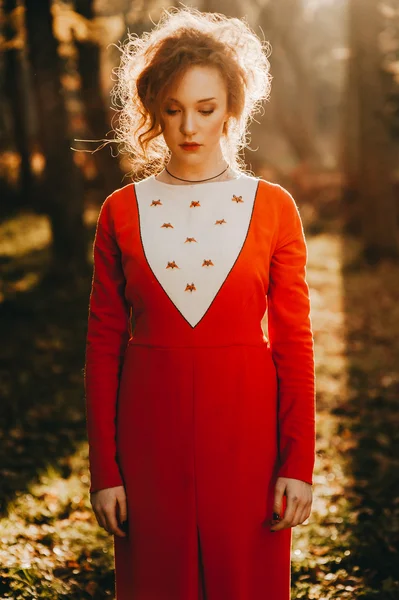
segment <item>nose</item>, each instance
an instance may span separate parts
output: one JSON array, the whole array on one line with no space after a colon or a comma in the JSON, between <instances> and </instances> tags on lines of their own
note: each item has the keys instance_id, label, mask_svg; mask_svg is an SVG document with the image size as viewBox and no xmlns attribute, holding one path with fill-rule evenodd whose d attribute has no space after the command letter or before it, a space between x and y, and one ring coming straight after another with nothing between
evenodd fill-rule
<instances>
[{"instance_id":1,"label":"nose","mask_svg":"<svg viewBox=\"0 0 399 600\"><path fill-rule=\"evenodd\" d=\"M183 114L180 126L180 131L183 135L187 136L191 136L195 134L196 129L195 120L194 114L190 112L185 112L187 113L183 113Z\"/></svg>"}]
</instances>

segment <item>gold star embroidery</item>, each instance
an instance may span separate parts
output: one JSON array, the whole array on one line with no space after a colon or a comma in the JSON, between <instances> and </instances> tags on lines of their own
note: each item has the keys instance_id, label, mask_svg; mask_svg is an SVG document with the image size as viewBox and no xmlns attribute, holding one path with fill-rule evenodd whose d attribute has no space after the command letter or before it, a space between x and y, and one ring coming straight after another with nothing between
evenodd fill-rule
<instances>
[{"instance_id":1,"label":"gold star embroidery","mask_svg":"<svg viewBox=\"0 0 399 600\"><path fill-rule=\"evenodd\" d=\"M214 263L209 259L210 260L204 259L202 266L214 266Z\"/></svg>"},{"instance_id":2,"label":"gold star embroidery","mask_svg":"<svg viewBox=\"0 0 399 600\"><path fill-rule=\"evenodd\" d=\"M243 203L244 201L242 200L242 196L237 196L233 195L232 201L235 201L237 203Z\"/></svg>"},{"instance_id":3,"label":"gold star embroidery","mask_svg":"<svg viewBox=\"0 0 399 600\"><path fill-rule=\"evenodd\" d=\"M187 237L184 243L188 243L186 242L190 243L194 242L198 243L196 239L193 237Z\"/></svg>"},{"instance_id":4,"label":"gold star embroidery","mask_svg":"<svg viewBox=\"0 0 399 600\"><path fill-rule=\"evenodd\" d=\"M225 219L219 219L221 220L216 220L215 223L215 225L221 225L226 223Z\"/></svg>"},{"instance_id":5,"label":"gold star embroidery","mask_svg":"<svg viewBox=\"0 0 399 600\"><path fill-rule=\"evenodd\" d=\"M176 265L175 261L168 261L166 268L168 269L169 268L173 269L175 268L179 268L177 264Z\"/></svg>"},{"instance_id":6,"label":"gold star embroidery","mask_svg":"<svg viewBox=\"0 0 399 600\"><path fill-rule=\"evenodd\" d=\"M162 204L161 200L154 200L152 201L150 206L155 206L162 205Z\"/></svg>"},{"instance_id":7,"label":"gold star embroidery","mask_svg":"<svg viewBox=\"0 0 399 600\"><path fill-rule=\"evenodd\" d=\"M196 287L195 287L194 283L190 283L192 284L187 284L185 290L185 291L189 291L191 292L196 291Z\"/></svg>"},{"instance_id":8,"label":"gold star embroidery","mask_svg":"<svg viewBox=\"0 0 399 600\"><path fill-rule=\"evenodd\" d=\"M192 201L190 205L190 209L192 207L200 207L200 202L198 201Z\"/></svg>"},{"instance_id":9,"label":"gold star embroidery","mask_svg":"<svg viewBox=\"0 0 399 600\"><path fill-rule=\"evenodd\" d=\"M164 224L160 227L163 228L173 228L173 225L170 223L162 223Z\"/></svg>"}]
</instances>

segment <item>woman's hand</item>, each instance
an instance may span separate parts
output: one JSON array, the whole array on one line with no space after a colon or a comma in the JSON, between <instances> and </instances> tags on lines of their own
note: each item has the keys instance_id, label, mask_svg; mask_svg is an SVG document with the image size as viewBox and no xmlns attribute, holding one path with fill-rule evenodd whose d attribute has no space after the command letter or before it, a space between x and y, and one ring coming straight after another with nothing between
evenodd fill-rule
<instances>
[{"instance_id":1,"label":"woman's hand","mask_svg":"<svg viewBox=\"0 0 399 600\"><path fill-rule=\"evenodd\" d=\"M102 489L90 494L90 499L98 524L110 533L125 538L127 534L118 526L127 520L127 508L126 495L124 486L117 486L115 487Z\"/></svg>"},{"instance_id":2,"label":"woman's hand","mask_svg":"<svg viewBox=\"0 0 399 600\"><path fill-rule=\"evenodd\" d=\"M285 528L293 527L305 521L310 515L312 503L312 487L309 483L296 479L283 477L279 477L276 482L274 499L273 512L278 514L281 519L282 503L284 493L287 495L287 501L284 516L281 520L276 519L272 519L271 531L278 531Z\"/></svg>"}]
</instances>

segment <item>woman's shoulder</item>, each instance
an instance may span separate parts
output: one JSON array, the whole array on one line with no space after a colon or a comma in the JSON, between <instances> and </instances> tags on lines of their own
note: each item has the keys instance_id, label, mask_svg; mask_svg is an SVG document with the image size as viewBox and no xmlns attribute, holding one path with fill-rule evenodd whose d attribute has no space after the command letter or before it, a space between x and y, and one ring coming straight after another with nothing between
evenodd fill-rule
<instances>
[{"instance_id":1,"label":"woman's shoulder","mask_svg":"<svg viewBox=\"0 0 399 600\"><path fill-rule=\"evenodd\" d=\"M99 216L104 220L114 222L118 217L119 214L124 215L127 209L132 206L132 199L134 192L134 183L129 183L114 190L105 198L100 206Z\"/></svg>"},{"instance_id":2,"label":"woman's shoulder","mask_svg":"<svg viewBox=\"0 0 399 600\"><path fill-rule=\"evenodd\" d=\"M121 223L123 223L127 216L131 213L134 202L132 202L134 191L133 182L113 190L105 199L100 206L98 220L102 225L112 231L117 231Z\"/></svg>"},{"instance_id":3,"label":"woman's shoulder","mask_svg":"<svg viewBox=\"0 0 399 600\"><path fill-rule=\"evenodd\" d=\"M293 197L291 193L284 187L280 184L263 178L258 178L259 182L259 187L260 191L276 199L277 202L283 203L290 203L295 202Z\"/></svg>"},{"instance_id":4,"label":"woman's shoulder","mask_svg":"<svg viewBox=\"0 0 399 600\"><path fill-rule=\"evenodd\" d=\"M260 204L268 210L272 210L280 218L284 218L293 211L298 212L298 207L293 196L287 189L280 184L260 177L258 181L257 195L259 196Z\"/></svg>"},{"instance_id":5,"label":"woman's shoulder","mask_svg":"<svg viewBox=\"0 0 399 600\"><path fill-rule=\"evenodd\" d=\"M109 194L102 204L111 206L120 202L124 200L123 199L132 197L131 196L134 192L134 183L132 182L116 189Z\"/></svg>"}]
</instances>

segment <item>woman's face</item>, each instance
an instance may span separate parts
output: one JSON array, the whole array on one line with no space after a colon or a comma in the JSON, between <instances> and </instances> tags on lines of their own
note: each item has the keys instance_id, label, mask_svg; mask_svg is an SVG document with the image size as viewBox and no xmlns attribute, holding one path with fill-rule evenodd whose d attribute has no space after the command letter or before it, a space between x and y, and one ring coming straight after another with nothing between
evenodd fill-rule
<instances>
[{"instance_id":1,"label":"woman's face","mask_svg":"<svg viewBox=\"0 0 399 600\"><path fill-rule=\"evenodd\" d=\"M202 163L211 156L215 156L220 150L220 140L225 122L228 118L227 105L227 91L225 83L217 68L205 66L193 66L188 69L176 84L172 85L161 109L161 114L164 125L163 135L166 143L175 159L194 165ZM183 146L186 142L199 144L193 147Z\"/></svg>"}]
</instances>

